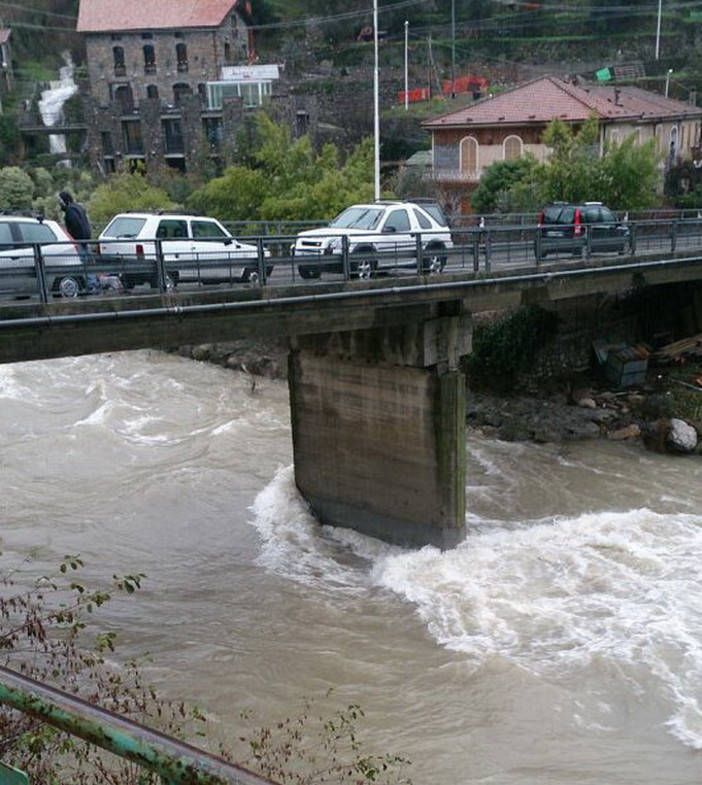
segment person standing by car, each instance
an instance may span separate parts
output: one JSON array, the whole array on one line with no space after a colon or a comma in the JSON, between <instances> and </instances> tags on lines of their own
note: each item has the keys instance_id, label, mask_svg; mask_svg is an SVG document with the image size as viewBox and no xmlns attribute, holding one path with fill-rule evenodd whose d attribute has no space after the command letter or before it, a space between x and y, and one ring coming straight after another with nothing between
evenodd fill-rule
<instances>
[{"instance_id":1,"label":"person standing by car","mask_svg":"<svg viewBox=\"0 0 702 785\"><path fill-rule=\"evenodd\" d=\"M76 202L69 191L61 191L58 195L59 205L64 214L64 224L69 233L78 243L78 250L82 261L87 264L89 260L89 246L87 241L91 239L91 229L86 210L80 203ZM87 275L89 291L99 290L98 275Z\"/></svg>"}]
</instances>

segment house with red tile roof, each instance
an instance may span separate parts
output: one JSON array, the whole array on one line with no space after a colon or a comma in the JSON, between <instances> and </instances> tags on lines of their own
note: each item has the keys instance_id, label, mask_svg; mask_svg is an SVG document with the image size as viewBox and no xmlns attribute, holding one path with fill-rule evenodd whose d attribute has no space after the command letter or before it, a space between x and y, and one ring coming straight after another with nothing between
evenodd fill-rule
<instances>
[{"instance_id":1,"label":"house with red tile roof","mask_svg":"<svg viewBox=\"0 0 702 785\"><path fill-rule=\"evenodd\" d=\"M634 133L638 144L652 139L666 164L699 156L702 110L693 104L679 101L632 86L615 86L596 84L575 84L550 76L544 76L525 84L485 98L455 111L424 122L423 126L432 134L432 176L448 190L455 191L466 208L469 192L476 187L483 171L494 162L513 159L530 152L539 160L545 160L550 151L542 140L545 129L553 119L558 118L577 129L592 115L598 120L600 152L609 143L620 143Z\"/></svg>"}]
</instances>

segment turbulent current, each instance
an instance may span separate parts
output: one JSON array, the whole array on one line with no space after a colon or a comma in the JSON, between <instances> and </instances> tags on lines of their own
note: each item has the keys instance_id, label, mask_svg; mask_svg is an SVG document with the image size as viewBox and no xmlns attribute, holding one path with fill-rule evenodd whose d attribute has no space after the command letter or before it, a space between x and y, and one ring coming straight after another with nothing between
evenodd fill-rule
<instances>
[{"instance_id":1,"label":"turbulent current","mask_svg":"<svg viewBox=\"0 0 702 785\"><path fill-rule=\"evenodd\" d=\"M702 458L653 455L640 447L596 441L558 445L519 444L467 438L469 537L453 551L404 550L343 530L320 528L295 490L287 386L152 351L0 366L0 437L3 559L30 559L24 570L44 575L66 554L82 554L88 581L108 581L114 573L145 572L147 577L139 594L110 603L103 623L118 633L124 656L152 653L151 677L166 694L199 704L225 728L236 727L245 708L269 723L286 716L310 696L329 708L355 701L366 711L366 736L377 749L407 756L414 785L648 785L698 785L702 779Z\"/></svg>"}]
</instances>

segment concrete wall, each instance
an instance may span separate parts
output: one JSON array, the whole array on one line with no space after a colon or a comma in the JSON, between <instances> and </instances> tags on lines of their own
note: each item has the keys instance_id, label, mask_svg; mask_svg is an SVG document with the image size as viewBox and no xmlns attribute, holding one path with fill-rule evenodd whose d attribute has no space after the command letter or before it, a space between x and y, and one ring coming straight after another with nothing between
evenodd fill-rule
<instances>
[{"instance_id":1,"label":"concrete wall","mask_svg":"<svg viewBox=\"0 0 702 785\"><path fill-rule=\"evenodd\" d=\"M437 334L452 335L446 319L427 324L425 331L413 332L410 341L406 331L395 341L388 330L366 331L345 344L354 351L341 351L337 336L316 337L298 343L289 356L289 378L296 484L322 523L346 527L398 544L449 547L461 540L465 533L465 377L448 358L458 347L451 348L451 338L440 343L450 351L435 353ZM469 346L469 335L461 334L459 354ZM453 317L454 326L469 329L467 321Z\"/></svg>"}]
</instances>

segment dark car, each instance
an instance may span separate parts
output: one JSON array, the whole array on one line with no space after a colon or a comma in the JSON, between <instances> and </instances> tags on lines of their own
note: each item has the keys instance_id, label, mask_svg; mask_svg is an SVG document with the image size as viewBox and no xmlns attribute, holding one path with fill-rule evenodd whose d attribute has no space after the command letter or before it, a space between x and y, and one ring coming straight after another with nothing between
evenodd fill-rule
<instances>
[{"instance_id":1,"label":"dark car","mask_svg":"<svg viewBox=\"0 0 702 785\"><path fill-rule=\"evenodd\" d=\"M591 253L610 252L625 253L630 247L630 231L626 222L619 220L612 210L599 202L586 202L579 204L557 202L545 206L539 217L537 233L535 241L535 255L538 261L550 254L562 253L580 256L587 247Z\"/></svg>"}]
</instances>

